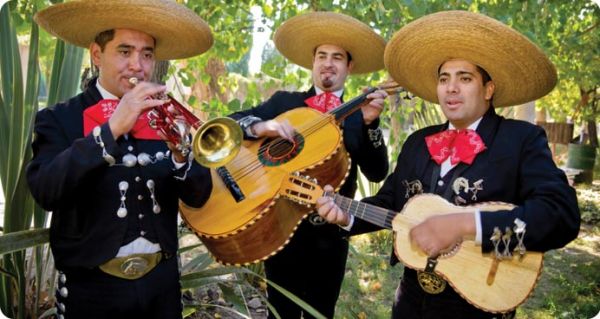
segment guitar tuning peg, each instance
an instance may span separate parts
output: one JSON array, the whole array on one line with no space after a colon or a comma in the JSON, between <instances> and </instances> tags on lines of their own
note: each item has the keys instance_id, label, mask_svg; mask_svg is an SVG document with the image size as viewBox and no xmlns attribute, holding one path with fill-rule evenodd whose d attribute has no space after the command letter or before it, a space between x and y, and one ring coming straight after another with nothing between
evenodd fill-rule
<instances>
[{"instance_id":1,"label":"guitar tuning peg","mask_svg":"<svg viewBox=\"0 0 600 319\"><path fill-rule=\"evenodd\" d=\"M301 174L297 171L296 171L291 174L294 176L299 177L300 175Z\"/></svg>"},{"instance_id":2,"label":"guitar tuning peg","mask_svg":"<svg viewBox=\"0 0 600 319\"><path fill-rule=\"evenodd\" d=\"M318 184L318 180L315 178L312 178L310 179L311 181L312 182L316 184Z\"/></svg>"}]
</instances>

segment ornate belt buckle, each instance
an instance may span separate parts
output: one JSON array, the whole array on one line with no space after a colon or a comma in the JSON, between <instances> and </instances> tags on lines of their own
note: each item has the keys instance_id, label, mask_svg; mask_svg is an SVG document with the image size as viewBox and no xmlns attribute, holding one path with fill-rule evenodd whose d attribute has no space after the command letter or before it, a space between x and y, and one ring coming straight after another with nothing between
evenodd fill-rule
<instances>
[{"instance_id":1,"label":"ornate belt buckle","mask_svg":"<svg viewBox=\"0 0 600 319\"><path fill-rule=\"evenodd\" d=\"M418 271L417 274L419 284L424 291L430 294L438 294L444 291L447 283L444 279L432 272Z\"/></svg>"},{"instance_id":2,"label":"ornate belt buckle","mask_svg":"<svg viewBox=\"0 0 600 319\"><path fill-rule=\"evenodd\" d=\"M127 259L121 264L120 269L123 274L130 277L134 277L144 273L149 265L148 261L141 257L137 256L133 257Z\"/></svg>"}]
</instances>

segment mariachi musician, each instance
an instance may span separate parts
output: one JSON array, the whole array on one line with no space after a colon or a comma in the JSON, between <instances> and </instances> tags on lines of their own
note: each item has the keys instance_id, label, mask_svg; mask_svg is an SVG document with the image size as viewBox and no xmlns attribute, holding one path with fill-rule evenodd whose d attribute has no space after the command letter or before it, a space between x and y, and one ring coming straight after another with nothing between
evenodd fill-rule
<instances>
[{"instance_id":1,"label":"mariachi musician","mask_svg":"<svg viewBox=\"0 0 600 319\"><path fill-rule=\"evenodd\" d=\"M316 12L297 16L286 21L275 33L274 40L277 49L291 61L312 71L312 86L306 91L296 92L278 91L269 99L256 107L230 115L239 122L248 139L279 136L292 141L295 130L288 122L272 120L277 116L291 109L308 106L322 112L326 112L341 104L344 97L344 84L348 75L378 71L383 67L384 40L365 24L347 15L328 12ZM289 243L278 253L264 262L267 278L301 298L328 318L332 318L343 278L348 250L348 241L343 230L336 226L328 224L315 213L302 221ZM353 197L357 188L356 180L359 167L368 180L375 182L381 181L388 173L387 149L379 125L379 118L387 92L379 90L366 96L371 102L346 118L343 124L343 141L351 159L350 172L339 193ZM267 298L282 318L302 318L301 308L269 285ZM304 318L311 318L310 314L304 313Z\"/></svg>"},{"instance_id":2,"label":"mariachi musician","mask_svg":"<svg viewBox=\"0 0 600 319\"><path fill-rule=\"evenodd\" d=\"M182 310L177 253L178 244L177 227L178 203L180 199L192 206L199 207L206 201L212 186L209 172L179 150L169 145L148 126L147 110L167 102L154 96L164 93L166 87L148 82L156 60L185 58L201 54L211 47L213 41L209 26L191 10L171 0L111 0L101 1L81 0L57 4L40 11L35 17L36 22L52 34L72 44L89 48L91 59L100 73L81 94L38 112L35 122L32 159L27 168L27 180L34 198L45 209L52 212L50 244L59 276L56 298L57 317L65 318L181 318ZM131 77L140 82L134 88Z\"/></svg>"},{"instance_id":3,"label":"mariachi musician","mask_svg":"<svg viewBox=\"0 0 600 319\"><path fill-rule=\"evenodd\" d=\"M421 193L437 194L453 204L462 206L485 202L502 202L514 204L514 208L491 212L476 208L460 213L439 212L410 228L410 241L434 261L441 254L451 253L465 239L474 240L483 253L491 253L499 260L531 251L543 251L562 247L578 236L580 217L575 190L568 185L564 172L557 168L553 161L546 136L542 128L523 121L506 119L496 114L495 108L521 104L543 97L555 86L557 78L554 65L538 47L522 35L500 22L483 15L462 11L446 11L425 16L406 25L393 36L385 50L385 64L392 77L402 86L427 101L439 104L448 122L419 130L408 137L398 158L394 173L388 177L377 195L363 201L397 212L401 211L410 198ZM501 314L487 312L471 304L442 278L433 272L417 271L405 267L392 310L392 318L513 318L514 310ZM330 197L319 198L319 214L330 222L345 226L352 223L350 216L336 205ZM374 226L354 218L351 233L364 232ZM464 276L468 276L469 267L466 263Z\"/></svg>"}]
</instances>

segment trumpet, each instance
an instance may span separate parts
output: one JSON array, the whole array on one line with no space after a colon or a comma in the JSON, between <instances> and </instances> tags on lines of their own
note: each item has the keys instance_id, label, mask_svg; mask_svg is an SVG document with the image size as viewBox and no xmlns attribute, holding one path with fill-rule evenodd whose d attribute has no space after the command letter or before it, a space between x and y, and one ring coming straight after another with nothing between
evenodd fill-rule
<instances>
[{"instance_id":1,"label":"trumpet","mask_svg":"<svg viewBox=\"0 0 600 319\"><path fill-rule=\"evenodd\" d=\"M217 118L204 122L198 118L190 111L171 96L167 94L162 94L156 98L169 100L164 104L153 108L147 115L150 127L163 133L166 138L185 156L189 155L190 149L197 163L209 168L217 168L223 166L235 158L240 149L243 138L243 133L237 122L230 118L226 117ZM137 85L139 81L135 76L128 80L133 86Z\"/></svg>"}]
</instances>

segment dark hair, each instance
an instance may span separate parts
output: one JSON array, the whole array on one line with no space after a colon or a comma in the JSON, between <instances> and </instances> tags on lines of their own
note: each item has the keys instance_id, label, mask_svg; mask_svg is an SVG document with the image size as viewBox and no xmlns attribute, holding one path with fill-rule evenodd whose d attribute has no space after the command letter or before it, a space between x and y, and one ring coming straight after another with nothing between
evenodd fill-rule
<instances>
[{"instance_id":1,"label":"dark hair","mask_svg":"<svg viewBox=\"0 0 600 319\"><path fill-rule=\"evenodd\" d=\"M100 46L102 52L104 50L107 43L114 39L115 31L114 29L112 29L101 32L95 37L94 42Z\"/></svg>"},{"instance_id":2,"label":"dark hair","mask_svg":"<svg viewBox=\"0 0 600 319\"><path fill-rule=\"evenodd\" d=\"M492 80L490 75L488 74L486 70L481 67L475 64L477 72L481 75L482 79L482 84L484 85L488 83L488 82ZM439 66L437 71L438 75L439 76L441 69L445 62Z\"/></svg>"},{"instance_id":3,"label":"dark hair","mask_svg":"<svg viewBox=\"0 0 600 319\"><path fill-rule=\"evenodd\" d=\"M477 65L476 64L476 69L480 74L482 76L482 80L484 87L490 80L491 82L491 77L487 72L486 70L481 67ZM489 102L490 107L492 108L494 107L493 102L493 94Z\"/></svg>"},{"instance_id":4,"label":"dark hair","mask_svg":"<svg viewBox=\"0 0 600 319\"><path fill-rule=\"evenodd\" d=\"M481 68L480 66L476 65L476 68L478 72L479 72L482 77L482 79L483 85L487 84L487 82L491 81L491 77L490 76L485 69Z\"/></svg>"},{"instance_id":5,"label":"dark hair","mask_svg":"<svg viewBox=\"0 0 600 319\"><path fill-rule=\"evenodd\" d=\"M347 54L347 58L348 60L347 65L351 64L350 63L353 59L351 53L349 51L345 50L346 54ZM313 57L315 56L316 52L316 51L318 47L315 47L313 50Z\"/></svg>"}]
</instances>

